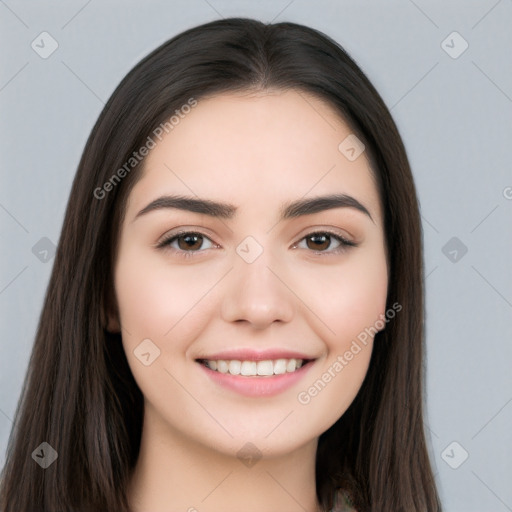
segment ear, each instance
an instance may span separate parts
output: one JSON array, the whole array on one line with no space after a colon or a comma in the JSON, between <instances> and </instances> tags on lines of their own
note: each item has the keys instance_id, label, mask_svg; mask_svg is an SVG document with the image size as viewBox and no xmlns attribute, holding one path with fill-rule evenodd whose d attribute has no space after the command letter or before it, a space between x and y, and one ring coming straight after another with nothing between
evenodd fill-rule
<instances>
[{"instance_id":1,"label":"ear","mask_svg":"<svg viewBox=\"0 0 512 512\"><path fill-rule=\"evenodd\" d=\"M109 288L105 304L102 310L102 324L107 332L114 333L120 333L121 329L118 310L116 301L113 292L111 288Z\"/></svg>"},{"instance_id":2,"label":"ear","mask_svg":"<svg viewBox=\"0 0 512 512\"><path fill-rule=\"evenodd\" d=\"M106 330L111 333L120 333L121 331L119 319L117 314L108 311L107 315Z\"/></svg>"}]
</instances>

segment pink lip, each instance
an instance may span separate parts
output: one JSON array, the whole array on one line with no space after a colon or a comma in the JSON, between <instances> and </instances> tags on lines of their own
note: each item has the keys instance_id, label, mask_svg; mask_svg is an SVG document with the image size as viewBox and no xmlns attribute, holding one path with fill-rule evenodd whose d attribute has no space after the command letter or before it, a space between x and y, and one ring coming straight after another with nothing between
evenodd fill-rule
<instances>
[{"instance_id":1,"label":"pink lip","mask_svg":"<svg viewBox=\"0 0 512 512\"><path fill-rule=\"evenodd\" d=\"M313 361L293 372L270 376L246 376L225 374L212 370L201 363L198 363L203 372L216 383L230 390L243 395L251 397L267 397L276 395L288 389L298 382L309 370L313 365ZM270 357L266 356L257 360L276 359L282 358L281 357ZM255 360L254 357L248 357L244 360ZM303 357L297 357L297 359L307 359ZM231 360L236 358L231 356Z\"/></svg>"},{"instance_id":2,"label":"pink lip","mask_svg":"<svg viewBox=\"0 0 512 512\"><path fill-rule=\"evenodd\" d=\"M202 356L196 359L209 360L220 360L261 361L266 360L289 359L293 358L297 359L308 360L315 359L314 357L306 355L302 353L286 350L274 349L260 350L239 348L221 352L215 354L210 356Z\"/></svg>"}]
</instances>

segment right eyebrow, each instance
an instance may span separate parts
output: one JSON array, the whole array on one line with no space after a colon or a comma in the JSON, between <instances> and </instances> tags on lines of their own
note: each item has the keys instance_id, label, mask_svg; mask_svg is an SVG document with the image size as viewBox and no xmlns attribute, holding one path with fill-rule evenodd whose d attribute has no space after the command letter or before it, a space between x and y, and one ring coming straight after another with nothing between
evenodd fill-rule
<instances>
[{"instance_id":1,"label":"right eyebrow","mask_svg":"<svg viewBox=\"0 0 512 512\"><path fill-rule=\"evenodd\" d=\"M193 212L223 219L230 219L235 216L237 208L233 205L226 203L217 202L209 199L202 199L185 196L165 195L158 198L149 203L148 205L138 212L134 220L149 212L162 209L170 208Z\"/></svg>"}]
</instances>

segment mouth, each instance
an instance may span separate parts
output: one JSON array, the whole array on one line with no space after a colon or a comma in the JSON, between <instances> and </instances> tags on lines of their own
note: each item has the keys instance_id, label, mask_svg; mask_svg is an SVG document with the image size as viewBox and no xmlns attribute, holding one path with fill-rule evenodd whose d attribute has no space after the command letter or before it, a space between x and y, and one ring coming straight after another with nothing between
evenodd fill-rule
<instances>
[{"instance_id":1,"label":"mouth","mask_svg":"<svg viewBox=\"0 0 512 512\"><path fill-rule=\"evenodd\" d=\"M315 359L282 358L277 359L261 360L243 360L203 359L197 359L196 361L214 372L236 376L249 377L270 377L292 373L296 372L300 369L312 363Z\"/></svg>"},{"instance_id":2,"label":"mouth","mask_svg":"<svg viewBox=\"0 0 512 512\"><path fill-rule=\"evenodd\" d=\"M255 398L276 396L298 385L303 380L315 363L316 359L285 358L273 359L264 359L261 353L253 359L196 359L198 367L207 379L204 383L210 382L238 395Z\"/></svg>"}]
</instances>

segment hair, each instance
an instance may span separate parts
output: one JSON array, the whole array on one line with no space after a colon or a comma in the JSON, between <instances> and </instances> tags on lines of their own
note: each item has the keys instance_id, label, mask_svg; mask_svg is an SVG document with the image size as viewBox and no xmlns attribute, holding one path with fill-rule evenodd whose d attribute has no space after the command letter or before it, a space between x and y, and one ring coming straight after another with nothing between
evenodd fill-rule
<instances>
[{"instance_id":1,"label":"hair","mask_svg":"<svg viewBox=\"0 0 512 512\"><path fill-rule=\"evenodd\" d=\"M0 490L0 508L5 512L130 511L126 490L139 453L143 418L143 396L133 377L122 346L121 334L106 331L106 319L114 301L113 273L120 230L129 192L142 175L144 160L113 186L102 200L96 192L146 143L150 134L192 98L196 100L226 93L293 89L314 95L329 105L365 145L382 204L389 275L387 305L399 303L403 310L376 336L366 378L348 410L319 438L316 463L316 488L318 500L327 511L333 504L333 497L340 488L350 496L358 512L438 512L441 508L429 459L423 423L424 355L424 307L422 234L417 196L404 145L388 108L363 72L339 44L318 30L289 22L266 24L252 19L232 18L207 23L182 32L147 55L122 80L103 109L87 141L72 186L55 259L7 449ZM33 451L45 440L59 453L57 461L44 470L30 458Z\"/></svg>"}]
</instances>

